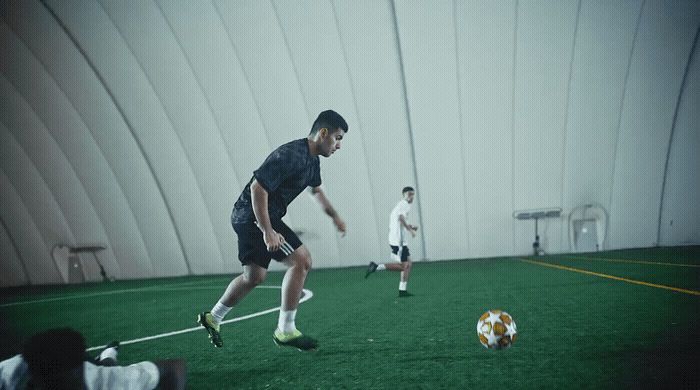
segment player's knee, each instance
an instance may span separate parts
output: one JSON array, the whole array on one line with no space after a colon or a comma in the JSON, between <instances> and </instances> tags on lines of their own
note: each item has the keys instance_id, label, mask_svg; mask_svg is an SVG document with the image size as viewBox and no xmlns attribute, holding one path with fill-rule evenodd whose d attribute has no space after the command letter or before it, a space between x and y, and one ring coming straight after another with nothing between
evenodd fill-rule
<instances>
[{"instance_id":1,"label":"player's knee","mask_svg":"<svg viewBox=\"0 0 700 390\"><path fill-rule=\"evenodd\" d=\"M264 282L266 278L266 272L250 272L252 273L244 274L244 275L246 283L251 285L256 286Z\"/></svg>"},{"instance_id":2,"label":"player's knee","mask_svg":"<svg viewBox=\"0 0 700 390\"><path fill-rule=\"evenodd\" d=\"M265 281L266 277L266 274L256 274L252 279L252 283L257 286L257 285L261 284Z\"/></svg>"},{"instance_id":3,"label":"player's knee","mask_svg":"<svg viewBox=\"0 0 700 390\"><path fill-rule=\"evenodd\" d=\"M310 254L307 252L306 254L300 257L298 264L307 272L311 269L312 264L312 260Z\"/></svg>"},{"instance_id":4,"label":"player's knee","mask_svg":"<svg viewBox=\"0 0 700 390\"><path fill-rule=\"evenodd\" d=\"M312 261L311 256L308 250L304 247L300 247L294 255L294 265L303 269L306 273L311 269Z\"/></svg>"}]
</instances>

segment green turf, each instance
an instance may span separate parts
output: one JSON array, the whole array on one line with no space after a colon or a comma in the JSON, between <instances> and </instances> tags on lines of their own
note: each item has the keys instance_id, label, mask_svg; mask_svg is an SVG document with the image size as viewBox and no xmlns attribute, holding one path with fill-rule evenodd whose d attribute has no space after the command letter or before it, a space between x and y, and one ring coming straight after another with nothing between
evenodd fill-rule
<instances>
[{"instance_id":1,"label":"green turf","mask_svg":"<svg viewBox=\"0 0 700 390\"><path fill-rule=\"evenodd\" d=\"M696 368L700 343L700 296L648 287L526 263L514 257L442 262L416 263L408 286L414 297L397 299L398 273L381 271L364 280L364 268L312 270L305 285L315 296L301 305L296 323L302 331L319 339L321 349L310 354L276 347L271 340L277 317L274 313L222 326L224 348L213 349L204 330L123 346L118 357L123 365L145 359L186 358L190 389L261 388L473 388L500 385L510 388L597 388L682 385L698 389L700 381ZM27 335L49 327L70 326L82 331L91 347L114 340L127 340L195 326L196 313L210 308L226 286L230 277L213 276L54 287L3 289L0 310L3 336L1 359L14 352ZM559 255L542 257L537 260L646 282L700 291L700 268L594 261ZM475 329L480 314L496 307L510 312L517 324L520 337L510 350L488 351L479 344ZM605 252L582 256L700 265L700 246ZM226 319L279 306L279 289L255 289ZM279 286L283 274L270 272L265 285ZM7 306L7 303L59 298L53 301Z\"/></svg>"}]
</instances>

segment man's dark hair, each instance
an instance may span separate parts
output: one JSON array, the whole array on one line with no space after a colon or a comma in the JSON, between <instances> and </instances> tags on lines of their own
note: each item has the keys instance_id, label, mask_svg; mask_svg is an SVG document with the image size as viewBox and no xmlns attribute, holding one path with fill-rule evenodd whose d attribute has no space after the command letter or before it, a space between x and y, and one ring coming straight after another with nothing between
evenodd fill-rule
<instances>
[{"instance_id":1,"label":"man's dark hair","mask_svg":"<svg viewBox=\"0 0 700 390\"><path fill-rule=\"evenodd\" d=\"M415 192L414 188L410 186L407 186L403 188L402 193L402 194L406 194L405 193L410 191Z\"/></svg>"},{"instance_id":2,"label":"man's dark hair","mask_svg":"<svg viewBox=\"0 0 700 390\"><path fill-rule=\"evenodd\" d=\"M321 112L313 124L309 135L314 135L322 128L327 128L331 132L335 131L336 129L340 128L347 133L348 129L348 125L344 118L339 114L332 110L327 110L322 112Z\"/></svg>"},{"instance_id":3,"label":"man's dark hair","mask_svg":"<svg viewBox=\"0 0 700 390\"><path fill-rule=\"evenodd\" d=\"M41 332L31 337L24 345L22 355L28 366L33 382L42 384L47 388L67 388L68 378L72 370L82 366L85 359L85 353L86 345L84 337L78 332L69 328L57 328Z\"/></svg>"}]
</instances>

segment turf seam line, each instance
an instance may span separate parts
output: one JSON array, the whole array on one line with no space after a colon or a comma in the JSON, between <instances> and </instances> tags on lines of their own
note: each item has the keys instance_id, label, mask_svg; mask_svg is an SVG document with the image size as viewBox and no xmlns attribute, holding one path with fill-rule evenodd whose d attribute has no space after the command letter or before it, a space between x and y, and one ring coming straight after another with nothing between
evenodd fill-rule
<instances>
[{"instance_id":1,"label":"turf seam line","mask_svg":"<svg viewBox=\"0 0 700 390\"><path fill-rule=\"evenodd\" d=\"M521 261L532 264L563 270L580 273L629 283L669 290L693 295L700 296L700 291L685 289L669 286L657 284L630 279L586 270L554 264L536 261L520 258L517 259Z\"/></svg>"},{"instance_id":2,"label":"turf seam line","mask_svg":"<svg viewBox=\"0 0 700 390\"><path fill-rule=\"evenodd\" d=\"M120 345L125 345L138 343L171 336L203 330L205 329L200 325L190 328L158 334L151 336L122 341L120 341ZM281 306L273 308L226 320L222 321L220 325L237 322L275 312L280 310ZM313 297L313 292L307 289L303 289L303 295L299 302L300 304L307 301ZM86 351L92 351L106 348L106 345L102 345L91 347L86 349ZM281 289L281 286L264 286L267 288L274 288ZM263 287L261 285L256 288Z\"/></svg>"}]
</instances>

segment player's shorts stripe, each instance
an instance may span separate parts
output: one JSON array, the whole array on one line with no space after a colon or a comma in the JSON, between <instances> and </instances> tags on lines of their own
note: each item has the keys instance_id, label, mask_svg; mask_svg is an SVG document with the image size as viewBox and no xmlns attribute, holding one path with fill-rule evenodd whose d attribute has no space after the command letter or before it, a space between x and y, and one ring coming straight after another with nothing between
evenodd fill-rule
<instances>
[{"instance_id":1,"label":"player's shorts stripe","mask_svg":"<svg viewBox=\"0 0 700 390\"><path fill-rule=\"evenodd\" d=\"M293 253L293 249L289 243L285 242L280 246L280 249L284 254L288 256L292 254Z\"/></svg>"}]
</instances>

